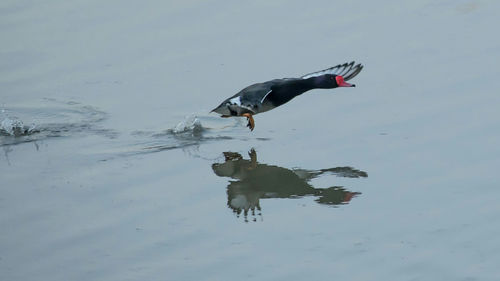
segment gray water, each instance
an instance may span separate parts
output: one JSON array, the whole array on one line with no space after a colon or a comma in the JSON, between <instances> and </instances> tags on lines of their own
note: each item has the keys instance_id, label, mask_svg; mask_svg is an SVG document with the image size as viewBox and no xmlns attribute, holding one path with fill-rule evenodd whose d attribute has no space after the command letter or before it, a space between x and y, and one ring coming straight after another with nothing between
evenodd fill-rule
<instances>
[{"instance_id":1,"label":"gray water","mask_svg":"<svg viewBox=\"0 0 500 281\"><path fill-rule=\"evenodd\" d=\"M55 1L1 1L0 11L0 280L500 280L500 210L499 199L500 129L498 62L500 58L499 18L500 4L496 1L258 1L235 3L220 1ZM274 110L255 116L256 128L250 133L243 118L221 118L208 112L226 98L253 83L284 77L295 77L351 60L363 63L366 67L353 81L357 88L311 91Z\"/></svg>"}]
</instances>

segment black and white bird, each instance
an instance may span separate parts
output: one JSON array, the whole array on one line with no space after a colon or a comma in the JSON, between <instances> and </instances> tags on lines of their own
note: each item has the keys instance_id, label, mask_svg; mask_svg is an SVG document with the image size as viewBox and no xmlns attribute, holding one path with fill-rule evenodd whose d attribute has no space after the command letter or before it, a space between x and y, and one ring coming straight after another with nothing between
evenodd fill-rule
<instances>
[{"instance_id":1,"label":"black and white bird","mask_svg":"<svg viewBox=\"0 0 500 281\"><path fill-rule=\"evenodd\" d=\"M261 83L251 85L245 88L233 96L225 100L217 107L211 111L221 114L224 117L242 116L248 119L248 126L252 131L255 126L253 115L268 111L286 103L295 97L307 91L314 89L330 89L340 87L355 87L355 85L345 82L353 78L363 69L363 65L354 62L340 64L330 68L305 75L299 78L290 78L276 79Z\"/></svg>"}]
</instances>

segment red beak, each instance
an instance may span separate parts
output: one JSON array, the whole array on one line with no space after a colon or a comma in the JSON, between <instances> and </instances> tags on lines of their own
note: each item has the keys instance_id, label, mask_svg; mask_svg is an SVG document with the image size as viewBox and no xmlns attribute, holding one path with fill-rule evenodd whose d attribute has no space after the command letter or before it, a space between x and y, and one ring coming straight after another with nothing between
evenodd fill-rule
<instances>
[{"instance_id":1,"label":"red beak","mask_svg":"<svg viewBox=\"0 0 500 281\"><path fill-rule=\"evenodd\" d=\"M337 76L336 77L336 81L338 85L338 87L355 87L355 84L352 84L345 82L343 77L339 75Z\"/></svg>"}]
</instances>

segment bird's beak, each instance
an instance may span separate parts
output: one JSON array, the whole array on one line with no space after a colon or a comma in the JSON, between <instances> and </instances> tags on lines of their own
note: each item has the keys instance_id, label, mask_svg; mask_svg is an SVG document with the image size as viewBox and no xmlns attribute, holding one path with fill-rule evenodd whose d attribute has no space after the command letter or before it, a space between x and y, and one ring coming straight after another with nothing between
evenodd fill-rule
<instances>
[{"instance_id":1,"label":"bird's beak","mask_svg":"<svg viewBox=\"0 0 500 281\"><path fill-rule=\"evenodd\" d=\"M343 77L339 75L335 77L338 87L356 87L354 86L356 85L352 84L345 82Z\"/></svg>"},{"instance_id":2,"label":"bird's beak","mask_svg":"<svg viewBox=\"0 0 500 281\"><path fill-rule=\"evenodd\" d=\"M339 87L355 87L355 84L351 84L344 81L343 80L341 84L339 84Z\"/></svg>"}]
</instances>

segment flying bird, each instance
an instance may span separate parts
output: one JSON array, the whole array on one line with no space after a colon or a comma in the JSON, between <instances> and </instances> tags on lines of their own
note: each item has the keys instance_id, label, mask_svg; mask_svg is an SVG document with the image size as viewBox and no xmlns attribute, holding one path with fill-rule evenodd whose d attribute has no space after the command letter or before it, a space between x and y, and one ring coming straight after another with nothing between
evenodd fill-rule
<instances>
[{"instance_id":1,"label":"flying bird","mask_svg":"<svg viewBox=\"0 0 500 281\"><path fill-rule=\"evenodd\" d=\"M363 65L354 62L340 64L330 68L304 75L299 78L288 78L276 79L261 83L254 84L247 87L224 101L212 111L221 114L221 117L231 117L235 116L246 117L248 121L247 127L254 131L255 123L252 115L268 111L286 103L295 97L308 91L314 89L330 89L340 87L355 87L355 85L345 82L353 78L363 69Z\"/></svg>"}]
</instances>

